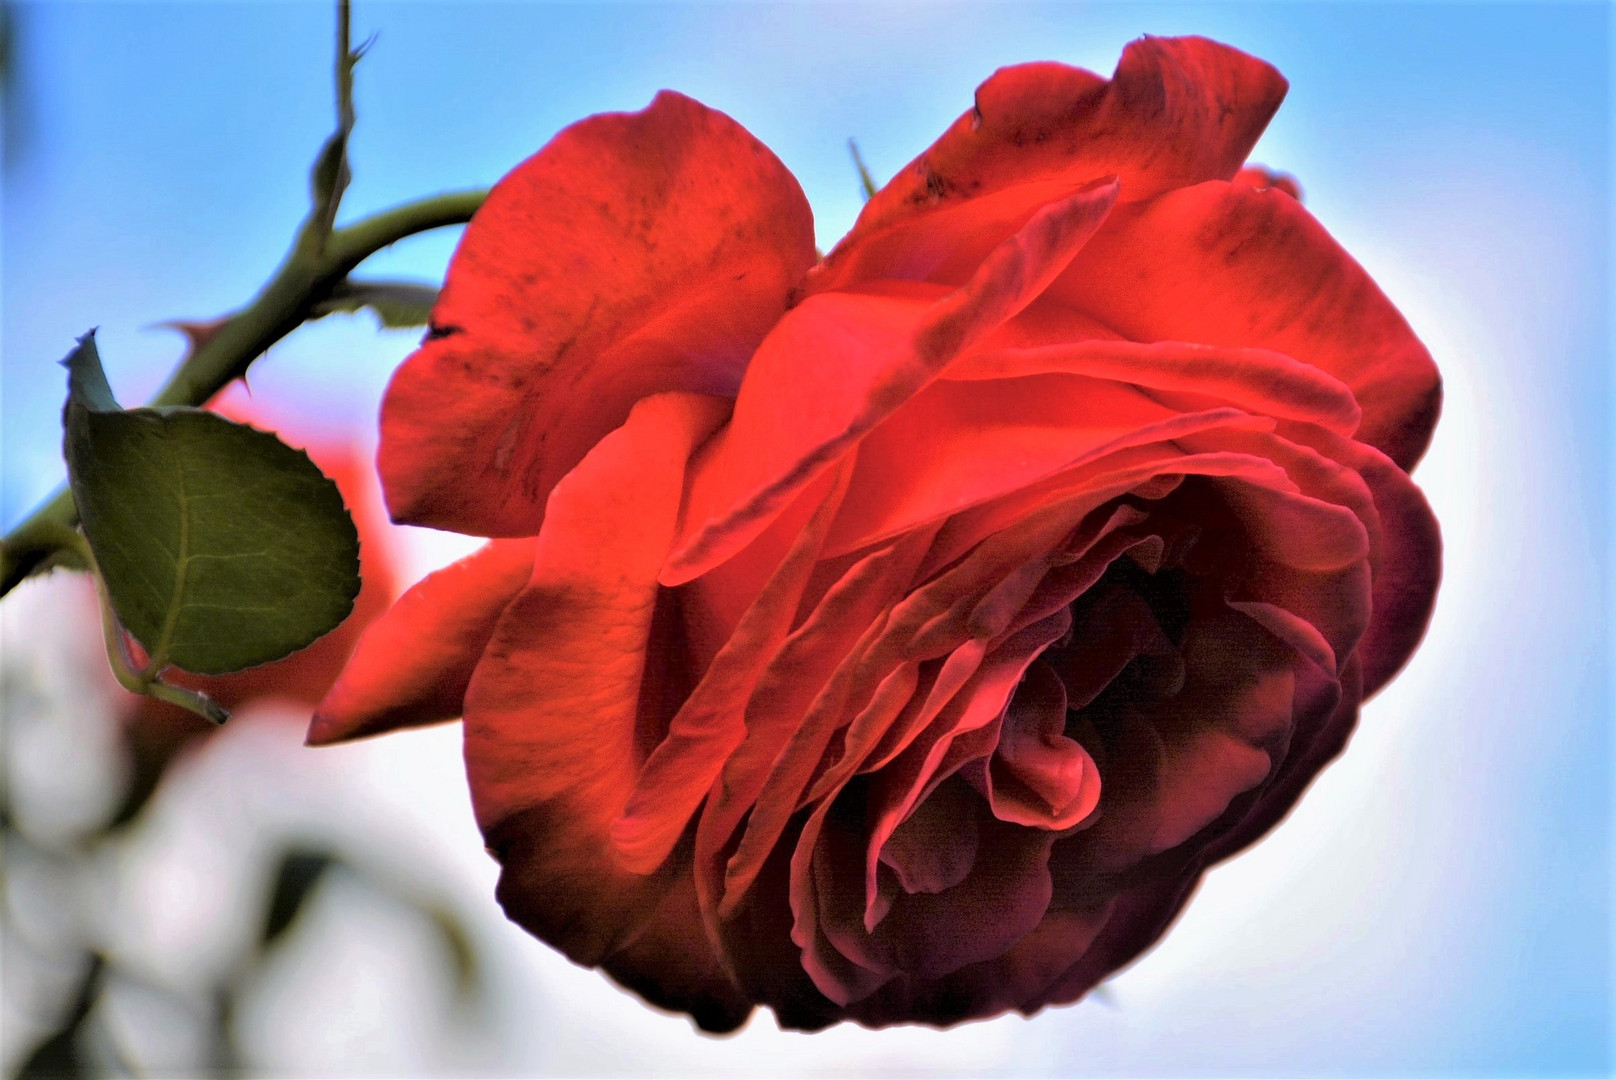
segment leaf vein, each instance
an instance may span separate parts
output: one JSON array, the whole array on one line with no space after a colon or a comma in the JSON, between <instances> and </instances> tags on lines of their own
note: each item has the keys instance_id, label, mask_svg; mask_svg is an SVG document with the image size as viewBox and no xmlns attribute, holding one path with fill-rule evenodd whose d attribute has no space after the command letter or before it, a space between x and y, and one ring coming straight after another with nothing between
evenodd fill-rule
<instances>
[{"instance_id":1,"label":"leaf vein","mask_svg":"<svg viewBox=\"0 0 1616 1080\"><path fill-rule=\"evenodd\" d=\"M189 498L184 454L176 454L170 446L169 457L173 464L177 488L180 525L173 588L161 633L150 654L149 671L155 673L166 665L169 652L183 606L191 556L190 551L191 531ZM165 441L169 439L166 428L162 429Z\"/></svg>"}]
</instances>

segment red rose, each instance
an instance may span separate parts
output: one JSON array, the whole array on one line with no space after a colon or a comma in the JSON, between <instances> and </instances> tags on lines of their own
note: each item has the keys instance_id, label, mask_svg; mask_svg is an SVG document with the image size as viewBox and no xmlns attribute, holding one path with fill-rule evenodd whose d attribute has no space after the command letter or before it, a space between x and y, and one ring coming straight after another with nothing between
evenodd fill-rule
<instances>
[{"instance_id":1,"label":"red rose","mask_svg":"<svg viewBox=\"0 0 1616 1080\"><path fill-rule=\"evenodd\" d=\"M1074 1000L1158 939L1208 865L1260 837L1347 739L1361 700L1388 680L1420 639L1439 575L1437 525L1407 473L1427 445L1441 396L1433 363L1393 306L1281 184L1237 172L1287 86L1270 66L1204 39L1145 39L1128 47L1113 81L1053 63L1004 68L978 90L975 106L868 204L851 234L816 264L808 205L783 165L728 117L666 92L641 114L594 116L565 131L496 187L456 253L428 341L397 372L383 407L380 470L396 518L499 539L414 588L368 632L310 732L315 743L462 715L471 790L509 916L568 955L714 1031L735 1027L761 1002L788 1027L957 1021Z\"/></svg>"}]
</instances>

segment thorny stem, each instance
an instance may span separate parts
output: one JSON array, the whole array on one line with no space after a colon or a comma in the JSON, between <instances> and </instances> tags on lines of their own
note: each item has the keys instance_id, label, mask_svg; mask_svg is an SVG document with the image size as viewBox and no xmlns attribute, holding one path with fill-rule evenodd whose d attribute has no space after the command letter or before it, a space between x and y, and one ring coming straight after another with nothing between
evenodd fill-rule
<instances>
[{"instance_id":1,"label":"thorny stem","mask_svg":"<svg viewBox=\"0 0 1616 1080\"><path fill-rule=\"evenodd\" d=\"M863 160L856 142L853 138L848 138L848 146L860 179L863 196L866 202L875 195L878 189L874 180Z\"/></svg>"},{"instance_id":2,"label":"thorny stem","mask_svg":"<svg viewBox=\"0 0 1616 1080\"><path fill-rule=\"evenodd\" d=\"M337 128L320 152L313 170L313 207L299 228L288 255L269 282L250 303L224 318L213 332L197 344L149 404L155 406L201 406L247 370L258 357L312 316L343 284L350 271L373 254L403 238L441 227L464 224L481 205L485 191L447 193L405 204L337 229L333 223L348 176L346 144L353 125L352 72L359 55L349 47L349 0L340 0L338 9L337 92ZM79 555L76 508L65 484L0 541L0 597L30 575L59 565L85 566Z\"/></svg>"},{"instance_id":3,"label":"thorny stem","mask_svg":"<svg viewBox=\"0 0 1616 1080\"><path fill-rule=\"evenodd\" d=\"M201 406L236 378L243 376L254 360L304 322L361 261L398 240L425 231L466 222L481 203L485 193L474 191L441 195L394 208L332 232L320 252L311 258L295 248L273 278L251 303L227 317L217 333L193 351L149 404ZM0 597L6 594L31 573L57 563L77 522L77 511L65 485L3 538L3 567L0 571Z\"/></svg>"}]
</instances>

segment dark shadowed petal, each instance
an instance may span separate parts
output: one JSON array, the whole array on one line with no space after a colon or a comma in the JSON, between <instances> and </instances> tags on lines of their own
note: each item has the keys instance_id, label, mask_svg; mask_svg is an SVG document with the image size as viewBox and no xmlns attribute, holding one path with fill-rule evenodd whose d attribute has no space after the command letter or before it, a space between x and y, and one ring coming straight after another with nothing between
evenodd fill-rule
<instances>
[{"instance_id":1,"label":"dark shadowed petal","mask_svg":"<svg viewBox=\"0 0 1616 1080\"><path fill-rule=\"evenodd\" d=\"M1442 543L1438 524L1419 488L1391 461L1368 446L1302 425L1287 425L1282 432L1287 438L1310 445L1356 472L1367 485L1380 520L1381 548L1374 583L1370 623L1356 651L1362 664L1364 696L1372 695L1388 682L1409 658L1427 629L1440 579Z\"/></svg>"},{"instance_id":2,"label":"dark shadowed petal","mask_svg":"<svg viewBox=\"0 0 1616 1080\"><path fill-rule=\"evenodd\" d=\"M836 802L808 861L792 879L792 906L803 938L817 930L826 945L861 969L931 979L1002 954L1037 926L1047 909L1053 891L1046 861L1055 834L995 820L982 800L967 788L956 808L969 815L980 836L970 870L957 884L937 891L897 892L879 924L872 931L858 884L864 875L863 812L855 787ZM937 788L965 785L951 778ZM816 905L811 911L805 903L811 895ZM956 796L944 795L954 805Z\"/></svg>"},{"instance_id":3,"label":"dark shadowed petal","mask_svg":"<svg viewBox=\"0 0 1616 1080\"><path fill-rule=\"evenodd\" d=\"M937 979L893 979L874 994L852 1005L847 1012L861 1023L874 1026L908 1022L944 1026L975 1018L989 1016L1014 1008L1030 1015L1039 1007L1039 996L1061 980L1079 961L1104 926L1112 908L1109 900L1079 911L1049 910L1039 924L1001 955L969 966Z\"/></svg>"},{"instance_id":4,"label":"dark shadowed petal","mask_svg":"<svg viewBox=\"0 0 1616 1080\"><path fill-rule=\"evenodd\" d=\"M811 213L796 181L772 154L730 118L676 93L662 92L643 113L597 115L572 126L497 184L469 226L449 270L427 342L398 370L384 400L379 465L395 520L490 536L532 535L539 527L549 490L599 438L623 422L635 400L674 389L733 397L752 351L784 310L787 294L814 259Z\"/></svg>"},{"instance_id":5,"label":"dark shadowed petal","mask_svg":"<svg viewBox=\"0 0 1616 1080\"><path fill-rule=\"evenodd\" d=\"M847 867L855 867L860 854L856 841L861 827L861 808L853 807L847 800L825 799L808 818L790 858L789 897L792 916L791 940L801 948L801 964L817 990L832 1002L843 1006L871 994L896 973L890 963L850 955L830 940L822 913L824 905L837 903L838 882L830 879L831 895L822 897L819 890L828 877L823 849ZM826 820L834 809L838 812L836 819Z\"/></svg>"},{"instance_id":6,"label":"dark shadowed petal","mask_svg":"<svg viewBox=\"0 0 1616 1080\"><path fill-rule=\"evenodd\" d=\"M889 766L871 775L867 826L870 834L865 849L862 917L864 929L871 932L882 919L883 904L879 896L878 879L881 853L889 837L925 800L967 760L990 755L999 739L1001 718L1023 675L1042 650L1071 626L1065 610L1024 629L984 657L980 648L974 650L976 660L960 687L936 714L937 719L921 730ZM975 641L956 652L966 652Z\"/></svg>"},{"instance_id":7,"label":"dark shadowed petal","mask_svg":"<svg viewBox=\"0 0 1616 1080\"><path fill-rule=\"evenodd\" d=\"M429 575L410 589L362 635L347 665L314 714L307 742L319 745L460 717L466 688L500 615L533 572L533 539L495 540L468 557Z\"/></svg>"},{"instance_id":8,"label":"dark shadowed petal","mask_svg":"<svg viewBox=\"0 0 1616 1080\"><path fill-rule=\"evenodd\" d=\"M676 880L636 937L601 965L616 980L658 1006L687 1011L703 1030L722 1034L738 1028L750 1014L754 1004L739 991L722 966L703 931L692 878L685 874Z\"/></svg>"},{"instance_id":9,"label":"dark shadowed petal","mask_svg":"<svg viewBox=\"0 0 1616 1080\"><path fill-rule=\"evenodd\" d=\"M1248 795L1225 829L1197 851L1184 850L1156 872L1115 893L1103 927L1081 959L1039 996L1026 1004L1031 1008L1073 1001L1158 941L1192 893L1204 868L1231 855L1264 834L1287 813L1321 768L1340 752L1356 721L1361 694L1355 657L1342 669L1339 686L1334 680L1316 682L1304 690L1304 677L1297 678L1293 732L1283 759L1260 790ZM1061 894L1087 894L1094 876L1087 862L1058 847L1050 861L1056 875L1056 905L1069 900ZM1078 849L1092 840L1086 832L1066 843Z\"/></svg>"},{"instance_id":10,"label":"dark shadowed petal","mask_svg":"<svg viewBox=\"0 0 1616 1080\"><path fill-rule=\"evenodd\" d=\"M977 820L976 803L978 796L960 779L940 784L893 832L879 851L880 864L895 873L899 888L908 893L939 893L963 882L973 868L979 848L981 831Z\"/></svg>"}]
</instances>

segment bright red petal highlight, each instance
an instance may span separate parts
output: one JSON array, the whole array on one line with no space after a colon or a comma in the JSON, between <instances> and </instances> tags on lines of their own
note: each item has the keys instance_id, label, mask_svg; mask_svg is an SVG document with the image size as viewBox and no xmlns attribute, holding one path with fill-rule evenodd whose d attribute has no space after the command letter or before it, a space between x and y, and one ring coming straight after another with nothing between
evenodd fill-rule
<instances>
[{"instance_id":1,"label":"bright red petal highlight","mask_svg":"<svg viewBox=\"0 0 1616 1080\"><path fill-rule=\"evenodd\" d=\"M842 456L861 437L939 375L961 352L1032 303L1104 222L1116 198L1117 185L1107 181L1040 210L1018 233L996 246L964 286L940 296L934 291L899 290L897 295L831 294L812 297L788 314L759 350L737 400L734 419L698 460L679 543L663 574L665 584L681 584L726 559L760 533L795 493Z\"/></svg>"},{"instance_id":2,"label":"bright red petal highlight","mask_svg":"<svg viewBox=\"0 0 1616 1080\"><path fill-rule=\"evenodd\" d=\"M505 607L525 585L532 572L535 541L526 539L492 541L475 553L422 579L362 635L343 673L316 710L308 736L309 745L322 745L460 717L467 685Z\"/></svg>"}]
</instances>

